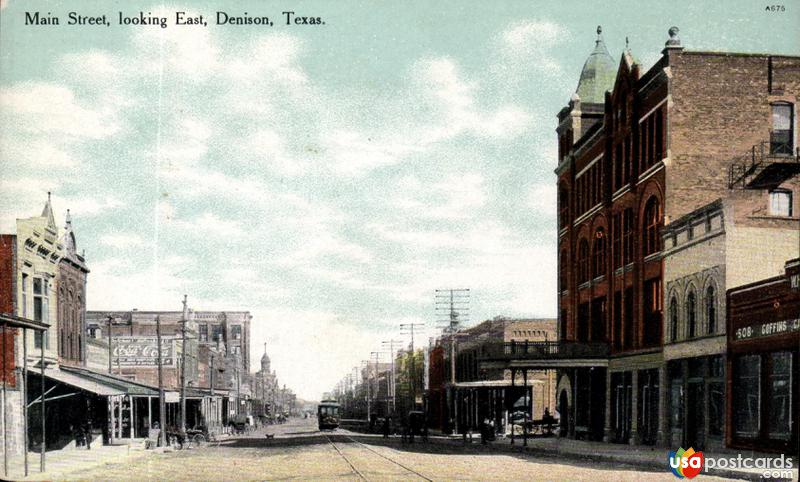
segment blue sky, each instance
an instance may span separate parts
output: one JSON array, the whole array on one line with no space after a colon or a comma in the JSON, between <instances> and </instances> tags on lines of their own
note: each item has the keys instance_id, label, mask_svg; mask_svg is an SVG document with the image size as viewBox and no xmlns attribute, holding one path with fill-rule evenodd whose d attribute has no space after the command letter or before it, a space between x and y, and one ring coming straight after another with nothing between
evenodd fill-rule
<instances>
[{"instance_id":1,"label":"blue sky","mask_svg":"<svg viewBox=\"0 0 800 482\"><path fill-rule=\"evenodd\" d=\"M355 2L182 2L131 8L127 2L51 2L6 0L0 14L0 229L11 233L15 218L38 214L50 189L60 223L67 208L71 209L80 249L85 249L90 268L88 309L179 309L183 292L195 308L253 311L254 363L266 341L279 376L302 396L316 398L406 322L427 322L434 335L434 289L469 286L473 322L496 316L555 316L555 116L575 89L582 64L593 46L598 23L613 57L619 58L627 36L635 57L647 68L658 59L670 26L679 25L685 48L798 54L796 3L781 13L767 13L759 2L615 2L613 10L602 2ZM216 10L271 16L275 26L129 27L116 25L117 11L135 15L139 10L171 16L180 9L213 17ZM111 27L24 27L24 10L50 12L65 19L68 11L111 17ZM289 8L301 15L322 16L325 26L282 26L281 11Z\"/></svg>"}]
</instances>

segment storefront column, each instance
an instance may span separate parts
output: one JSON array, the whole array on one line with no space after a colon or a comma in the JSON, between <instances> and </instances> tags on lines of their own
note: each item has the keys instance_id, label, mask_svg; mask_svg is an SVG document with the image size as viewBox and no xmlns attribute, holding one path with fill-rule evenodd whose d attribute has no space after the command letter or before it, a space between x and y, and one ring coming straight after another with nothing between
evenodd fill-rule
<instances>
[{"instance_id":1,"label":"storefront column","mask_svg":"<svg viewBox=\"0 0 800 482\"><path fill-rule=\"evenodd\" d=\"M640 439L638 431L638 395L639 389L638 370L632 370L631 389L631 408L630 433L629 444L633 445L637 445L640 443Z\"/></svg>"},{"instance_id":2,"label":"storefront column","mask_svg":"<svg viewBox=\"0 0 800 482\"><path fill-rule=\"evenodd\" d=\"M659 369L659 400L658 427L656 444L661 447L666 447L670 446L669 433L669 394L667 364L666 361Z\"/></svg>"},{"instance_id":3,"label":"storefront column","mask_svg":"<svg viewBox=\"0 0 800 482\"><path fill-rule=\"evenodd\" d=\"M612 428L611 427L611 413L612 409L611 402L611 372L606 369L605 386L605 403L604 428L603 441L607 443L611 441Z\"/></svg>"}]
</instances>

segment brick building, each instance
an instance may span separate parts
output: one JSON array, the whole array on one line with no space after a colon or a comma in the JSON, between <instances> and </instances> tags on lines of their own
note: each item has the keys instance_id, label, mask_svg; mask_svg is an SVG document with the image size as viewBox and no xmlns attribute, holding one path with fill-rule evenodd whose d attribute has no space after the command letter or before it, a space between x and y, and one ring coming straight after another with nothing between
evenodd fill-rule
<instances>
[{"instance_id":1,"label":"brick building","mask_svg":"<svg viewBox=\"0 0 800 482\"><path fill-rule=\"evenodd\" d=\"M773 450L778 452L798 454L800 407L800 382L797 369L800 357L800 257L785 263L785 272L780 275L728 290L727 295L728 328L727 395L730 401L726 413L727 427L726 438L729 446L744 449Z\"/></svg>"},{"instance_id":2,"label":"brick building","mask_svg":"<svg viewBox=\"0 0 800 482\"><path fill-rule=\"evenodd\" d=\"M714 294L757 273L773 273L777 266L772 258L758 265L765 244L784 252L797 244L798 196L795 117L799 59L795 57L683 50L674 27L660 59L645 73L627 48L615 64L599 36L582 72L576 93L558 116L559 163L556 172L558 177L559 341L585 356L565 361L559 377L559 405L564 429L571 435L624 443L669 444L668 368L664 357L690 357L693 348L706 355L719 355L723 323L715 324L709 340L664 350L664 342L686 341L666 336L663 298L708 270L694 297L682 293L680 302L700 309L700 290L713 286ZM726 214L726 226L737 228L726 233L727 249L718 263L686 273L686 239L699 221L698 237L713 219L704 208L720 198L733 207ZM695 372L720 380L719 363L705 360ZM703 414L708 413L704 386ZM665 287L665 274L669 268L669 287ZM665 249L663 237L667 234L669 249Z\"/></svg>"},{"instance_id":3,"label":"brick building","mask_svg":"<svg viewBox=\"0 0 800 482\"><path fill-rule=\"evenodd\" d=\"M541 420L546 410L551 414L556 414L556 371L546 367L528 367L523 364L512 366L509 362L517 353L521 356L555 342L557 338L556 319L514 319L497 317L469 328L461 330L453 337L446 335L437 342L442 358L441 362L435 358L430 364L442 366L447 394L446 417L456 423L453 429L460 433L470 430L477 430L485 419L492 420L497 430L502 433L511 432L511 422L521 423L523 418ZM455 354L455 373L453 377L451 358Z\"/></svg>"},{"instance_id":4,"label":"brick building","mask_svg":"<svg viewBox=\"0 0 800 482\"><path fill-rule=\"evenodd\" d=\"M86 306L86 287L89 270L83 256L77 252L76 240L72 225L72 219L68 209L66 216L64 232L61 239L61 243L64 248L63 255L59 262L57 281L58 342L59 363L68 365L84 366L86 358L86 322L85 318Z\"/></svg>"}]
</instances>

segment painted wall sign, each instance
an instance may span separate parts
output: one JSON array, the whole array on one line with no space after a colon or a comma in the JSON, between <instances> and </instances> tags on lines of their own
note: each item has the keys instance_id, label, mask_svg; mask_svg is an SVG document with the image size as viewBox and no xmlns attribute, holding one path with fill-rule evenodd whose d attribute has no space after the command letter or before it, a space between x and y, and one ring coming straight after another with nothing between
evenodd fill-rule
<instances>
[{"instance_id":1,"label":"painted wall sign","mask_svg":"<svg viewBox=\"0 0 800 482\"><path fill-rule=\"evenodd\" d=\"M113 364L122 367L157 367L158 350L157 347L157 338L154 336L119 336L112 339L113 352ZM161 355L162 359L162 366L167 367L174 367L176 363L175 337L162 337L161 341L162 345Z\"/></svg>"},{"instance_id":2,"label":"painted wall sign","mask_svg":"<svg viewBox=\"0 0 800 482\"><path fill-rule=\"evenodd\" d=\"M734 333L734 339L738 341L747 339L764 337L793 332L800 331L800 318L796 319L786 320L765 323L743 327L736 329Z\"/></svg>"}]
</instances>

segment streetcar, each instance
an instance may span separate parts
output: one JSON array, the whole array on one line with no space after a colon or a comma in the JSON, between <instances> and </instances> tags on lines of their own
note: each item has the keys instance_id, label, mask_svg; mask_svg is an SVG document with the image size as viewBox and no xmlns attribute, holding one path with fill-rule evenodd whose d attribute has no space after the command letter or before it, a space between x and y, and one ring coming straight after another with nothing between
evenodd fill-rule
<instances>
[{"instance_id":1,"label":"streetcar","mask_svg":"<svg viewBox=\"0 0 800 482\"><path fill-rule=\"evenodd\" d=\"M323 400L318 406L317 413L319 430L330 429L334 429L338 428L340 421L340 405L334 400Z\"/></svg>"}]
</instances>

